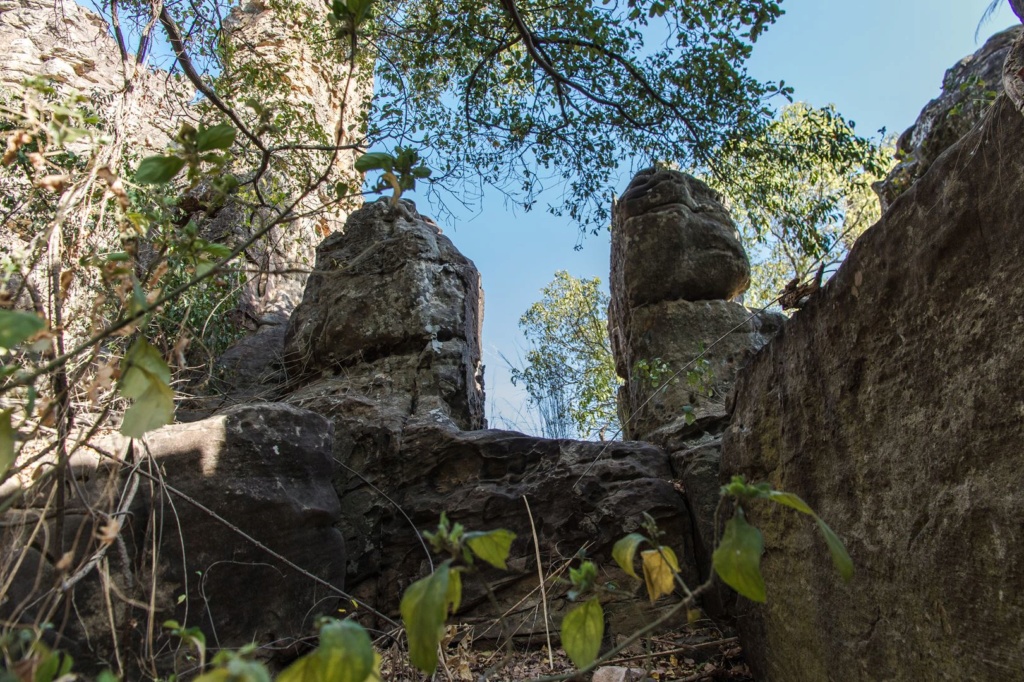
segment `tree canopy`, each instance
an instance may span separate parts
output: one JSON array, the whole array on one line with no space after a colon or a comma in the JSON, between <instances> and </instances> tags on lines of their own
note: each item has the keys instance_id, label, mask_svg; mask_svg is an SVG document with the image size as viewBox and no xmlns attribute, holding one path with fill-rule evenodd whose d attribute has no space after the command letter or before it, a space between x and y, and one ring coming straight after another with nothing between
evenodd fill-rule
<instances>
[{"instance_id":1,"label":"tree canopy","mask_svg":"<svg viewBox=\"0 0 1024 682\"><path fill-rule=\"evenodd\" d=\"M852 244L880 215L880 206L871 184L883 178L893 163L894 147L890 140L880 143L857 136L853 122L847 120L832 107L815 108L801 102L783 108L764 130L762 140L753 142L739 138L731 139L717 151L716 159L730 180L721 184L708 179L723 192L730 210L739 227L752 262L752 282L746 302L753 308L771 304L791 278L804 278L821 264L830 265L841 261Z\"/></svg>"},{"instance_id":2,"label":"tree canopy","mask_svg":"<svg viewBox=\"0 0 1024 682\"><path fill-rule=\"evenodd\" d=\"M613 437L617 427L616 393L620 382L616 375L607 328L606 312L609 296L600 290L600 278L579 279L564 271L559 271L542 291L542 298L531 306L520 319L520 326L531 345L523 368L511 367L513 383L523 383L541 420L542 431L549 437Z\"/></svg>"}]
</instances>

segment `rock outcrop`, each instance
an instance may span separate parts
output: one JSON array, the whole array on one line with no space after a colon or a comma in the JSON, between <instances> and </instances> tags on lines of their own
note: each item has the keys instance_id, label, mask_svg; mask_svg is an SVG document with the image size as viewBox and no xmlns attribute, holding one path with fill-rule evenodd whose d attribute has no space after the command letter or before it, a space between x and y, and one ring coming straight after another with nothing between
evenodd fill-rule
<instances>
[{"instance_id":1,"label":"rock outcrop","mask_svg":"<svg viewBox=\"0 0 1024 682\"><path fill-rule=\"evenodd\" d=\"M533 513L544 572L557 570L583 549L621 586L637 587L609 561L611 546L623 535L639 529L643 512L651 513L679 552L687 579L696 579L691 525L683 496L674 488L669 456L661 449L640 443L591 443L539 438L511 432L484 429L480 358L482 298L479 272L432 223L405 201L396 210L380 200L352 214L344 232L324 240L303 301L293 315L285 348L288 382L283 400L326 416L333 423L338 492L343 504L341 527L349 550L348 585L353 594L393 614L406 586L429 571L431 560L417 532L436 528L441 512L472 529L508 528L518 535L509 572L484 571L500 608L514 610L499 628L491 623L497 614L481 580L466 580L459 621L483 625L474 636L494 639L509 631L527 639L543 632L528 504ZM628 588L608 605L610 631L627 633L659 610L647 607L640 592ZM563 586L551 585L548 606L556 622L570 605Z\"/></svg>"},{"instance_id":2,"label":"rock outcrop","mask_svg":"<svg viewBox=\"0 0 1024 682\"><path fill-rule=\"evenodd\" d=\"M483 296L479 273L471 261L463 256L433 222L418 215L408 201L393 210L385 199L353 212L343 233L335 233L318 247L315 271L309 279L302 302L291 318L284 350L291 385L304 384L290 399L299 404L322 404L332 396L362 396L384 410L396 410L398 414L447 421L464 430L484 427L484 400L480 337L483 314Z\"/></svg>"},{"instance_id":3,"label":"rock outcrop","mask_svg":"<svg viewBox=\"0 0 1024 682\"><path fill-rule=\"evenodd\" d=\"M581 552L601 566L602 580L619 585L618 593L605 604L609 634L629 634L673 604L668 600L651 607L641 585L624 575L611 560L612 544L630 532L640 531L643 513L652 514L681 559L684 577L693 585L697 582L690 523L684 498L673 486L669 458L662 450L643 443L600 443L545 439L512 432L492 430L459 431L427 422L381 421L378 412L339 408L331 417L335 428L335 457L343 466L336 481L343 508L341 527L350 551L348 590L385 611L396 612L403 589L430 570L427 553L415 530L434 530L441 513L473 530L506 528L516 533L508 572L487 569L463 582L463 604L455 620L476 626L476 639L501 639L511 634L524 641L544 636L530 513L536 530L542 568L546 577L561 571ZM566 582L550 581L547 594L552 630L571 606ZM488 596L484 581L489 584L498 608ZM507 613L501 624L494 622L500 613Z\"/></svg>"},{"instance_id":4,"label":"rock outcrop","mask_svg":"<svg viewBox=\"0 0 1024 682\"><path fill-rule=\"evenodd\" d=\"M53 643L75 655L77 672L110 666L118 658L114 648L152 653L159 669L182 671L174 653L179 643L159 626L168 619L200 626L212 648L237 648L253 642L276 644L270 651L287 660L300 640L315 631L315 616L334 613L345 578L346 556L344 540L336 528L341 506L331 483L332 425L321 416L286 405L239 406L205 421L170 426L148 435L132 453L118 437L71 459L74 483L60 537L53 519L33 538L30 531L52 500L28 498L20 508L7 512L0 537L3 570L20 565L0 606L0 616L8 622L54 622L63 638ZM66 566L81 566L90 555L97 557L86 572L69 576ZM132 659L126 660L128 678L142 678ZM76 616L68 620L71 599ZM152 604L152 616L147 616L145 604Z\"/></svg>"},{"instance_id":5,"label":"rock outcrop","mask_svg":"<svg viewBox=\"0 0 1024 682\"><path fill-rule=\"evenodd\" d=\"M791 682L827 680L1014 679L1022 677L1021 634L1024 630L1024 537L1024 472L1019 462L1024 433L1024 389L1017 373L1024 362L1024 222L1024 115L1003 96L984 113L982 124L932 162L929 168L859 240L833 280L739 376L734 414L724 442L723 475L742 474L800 495L826 519L847 544L857 571L850 585L841 583L812 524L787 510L753 507L747 517L764 531L767 547L761 566L769 592L766 606L741 601L738 622L748 660L761 679Z\"/></svg>"},{"instance_id":6,"label":"rock outcrop","mask_svg":"<svg viewBox=\"0 0 1024 682\"><path fill-rule=\"evenodd\" d=\"M749 285L749 263L735 227L719 196L703 182L677 171L652 169L639 172L613 209L609 329L617 372L624 381L619 394L619 412L625 438L651 442L671 453L674 476L682 485L694 525L696 558L704 576L708 574L714 535L712 519L719 495L718 470L720 436L727 419L726 401L738 369L782 326L782 315L755 313L732 300Z\"/></svg>"},{"instance_id":7,"label":"rock outcrop","mask_svg":"<svg viewBox=\"0 0 1024 682\"><path fill-rule=\"evenodd\" d=\"M975 53L964 58L946 72L942 84L942 93L924 107L915 123L902 134L897 143L896 156L899 162L885 179L875 184L874 188L879 197L883 212L918 179L924 175L936 159L968 132L979 122L997 95L1003 91L1003 67L1013 41L1024 34L1024 27L1015 26L994 35Z\"/></svg>"},{"instance_id":8,"label":"rock outcrop","mask_svg":"<svg viewBox=\"0 0 1024 682\"><path fill-rule=\"evenodd\" d=\"M136 70L134 59L123 61L106 23L99 15L73 2L56 5L46 0L1 0L0 5L0 44L5 48L0 53L0 90L18 91L25 80L45 79L64 92L74 91L90 97L90 107L106 121L119 120L118 136L136 150L162 151L179 124L180 118L194 90L183 85L179 78L158 71ZM125 106L126 86L131 79L138 79L132 89L130 105L136 109L130 116L120 116L118 112Z\"/></svg>"}]
</instances>

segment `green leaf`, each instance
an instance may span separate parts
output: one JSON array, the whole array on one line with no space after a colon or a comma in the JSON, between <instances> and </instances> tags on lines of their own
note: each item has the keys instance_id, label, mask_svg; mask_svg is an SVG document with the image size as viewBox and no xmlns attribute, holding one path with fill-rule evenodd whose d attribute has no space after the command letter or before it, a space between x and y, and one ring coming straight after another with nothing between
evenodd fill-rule
<instances>
[{"instance_id":1,"label":"green leaf","mask_svg":"<svg viewBox=\"0 0 1024 682\"><path fill-rule=\"evenodd\" d=\"M201 258L196 261L195 271L196 275L200 277L204 276L216 267L216 264L205 258Z\"/></svg>"},{"instance_id":2,"label":"green leaf","mask_svg":"<svg viewBox=\"0 0 1024 682\"><path fill-rule=\"evenodd\" d=\"M125 411L120 432L128 437L140 437L149 431L167 424L173 419L174 409L174 393L170 386L170 371L160 352L141 337L133 345L125 357L126 369L122 377L120 391L123 397L134 399L134 403Z\"/></svg>"},{"instance_id":3,"label":"green leaf","mask_svg":"<svg viewBox=\"0 0 1024 682\"><path fill-rule=\"evenodd\" d=\"M618 540L613 547L612 552L612 557L624 572L637 579L640 579L634 568L634 562L636 551L640 544L647 542L647 538L641 534L637 533L632 533Z\"/></svg>"},{"instance_id":4,"label":"green leaf","mask_svg":"<svg viewBox=\"0 0 1024 682\"><path fill-rule=\"evenodd\" d=\"M657 549L646 550L641 553L642 566L645 582L651 602L655 602L659 597L671 594L675 587L675 574L679 572L679 562L674 552L670 547L661 546Z\"/></svg>"},{"instance_id":5,"label":"green leaf","mask_svg":"<svg viewBox=\"0 0 1024 682\"><path fill-rule=\"evenodd\" d=\"M73 663L72 657L60 651L48 651L36 671L34 677L34 682L53 682L59 678L70 673Z\"/></svg>"},{"instance_id":6,"label":"green leaf","mask_svg":"<svg viewBox=\"0 0 1024 682\"><path fill-rule=\"evenodd\" d=\"M148 432L168 424L172 421L174 413L174 394L172 388L154 382L124 413L120 431L123 435L134 438L139 438Z\"/></svg>"},{"instance_id":7,"label":"green leaf","mask_svg":"<svg viewBox=\"0 0 1024 682\"><path fill-rule=\"evenodd\" d=\"M175 156L152 156L142 160L135 174L135 181L141 184L163 184L171 181L181 170L185 164L185 160Z\"/></svg>"},{"instance_id":8,"label":"green leaf","mask_svg":"<svg viewBox=\"0 0 1024 682\"><path fill-rule=\"evenodd\" d=\"M579 668L585 667L596 659L599 652L604 630L603 610L597 598L593 598L576 607L565 616L561 628L561 636L563 647L571 660Z\"/></svg>"},{"instance_id":9,"label":"green leaf","mask_svg":"<svg viewBox=\"0 0 1024 682\"><path fill-rule=\"evenodd\" d=\"M466 533L464 537L466 543L475 555L482 560L499 569L507 570L506 562L512 543L516 537L515 533L504 529L497 529L491 531Z\"/></svg>"},{"instance_id":10,"label":"green leaf","mask_svg":"<svg viewBox=\"0 0 1024 682\"><path fill-rule=\"evenodd\" d=\"M780 491L772 490L767 495L768 499L808 515L815 516L813 510L799 497L794 494Z\"/></svg>"},{"instance_id":11,"label":"green leaf","mask_svg":"<svg viewBox=\"0 0 1024 682\"><path fill-rule=\"evenodd\" d=\"M407 631L409 643L409 657L412 664L424 673L432 674L437 667L437 648L443 636L449 601L450 562L446 561L430 575L412 584L405 592L400 604L400 612Z\"/></svg>"},{"instance_id":12,"label":"green leaf","mask_svg":"<svg viewBox=\"0 0 1024 682\"><path fill-rule=\"evenodd\" d=\"M354 163L355 170L362 172L367 172L373 170L383 170L388 171L392 170L394 163L394 158L389 154L381 152L375 153L367 153L358 158Z\"/></svg>"},{"instance_id":13,"label":"green leaf","mask_svg":"<svg viewBox=\"0 0 1024 682\"><path fill-rule=\"evenodd\" d=\"M225 245L216 243L210 243L208 242L203 245L202 249L214 257L221 260L230 256L232 252L231 248Z\"/></svg>"},{"instance_id":14,"label":"green leaf","mask_svg":"<svg viewBox=\"0 0 1024 682\"><path fill-rule=\"evenodd\" d=\"M312 682L321 680L335 682L364 682L372 673L374 666L374 653L371 640L365 629L353 621L349 620L340 621L331 619L320 628L320 644L316 651L298 660L277 677L277 682Z\"/></svg>"},{"instance_id":15,"label":"green leaf","mask_svg":"<svg viewBox=\"0 0 1024 682\"><path fill-rule=\"evenodd\" d=\"M0 479L1 481L9 469L14 464L15 458L15 448L14 433L12 423L12 410L7 410L0 413Z\"/></svg>"},{"instance_id":16,"label":"green leaf","mask_svg":"<svg viewBox=\"0 0 1024 682\"><path fill-rule=\"evenodd\" d=\"M199 152L203 152L217 149L222 150L226 150L230 148L234 142L236 137L236 130L231 124L225 123L208 128L199 130L196 140L196 147Z\"/></svg>"},{"instance_id":17,"label":"green leaf","mask_svg":"<svg viewBox=\"0 0 1024 682\"><path fill-rule=\"evenodd\" d=\"M828 546L834 565L844 580L849 580L853 577L854 569L853 563L842 541L823 520L815 515L815 520Z\"/></svg>"},{"instance_id":18,"label":"green leaf","mask_svg":"<svg viewBox=\"0 0 1024 682\"><path fill-rule=\"evenodd\" d=\"M45 328L45 323L37 314L21 311L0 310L0 352L12 349Z\"/></svg>"},{"instance_id":19,"label":"green leaf","mask_svg":"<svg viewBox=\"0 0 1024 682\"><path fill-rule=\"evenodd\" d=\"M721 542L713 554L713 566L716 572L725 583L742 595L753 601L762 603L766 601L766 590L759 566L763 548L763 537L760 531L746 522L742 508L738 506L734 517L727 523Z\"/></svg>"}]
</instances>

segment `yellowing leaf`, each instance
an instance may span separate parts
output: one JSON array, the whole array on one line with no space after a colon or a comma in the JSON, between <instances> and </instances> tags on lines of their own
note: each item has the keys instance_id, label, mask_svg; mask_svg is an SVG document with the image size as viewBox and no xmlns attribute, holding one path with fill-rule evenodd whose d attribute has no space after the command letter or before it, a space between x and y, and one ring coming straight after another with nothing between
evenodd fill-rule
<instances>
[{"instance_id":1,"label":"yellowing leaf","mask_svg":"<svg viewBox=\"0 0 1024 682\"><path fill-rule=\"evenodd\" d=\"M640 544L647 541L646 537L638 533L632 533L618 540L613 547L612 552L612 556L622 570L632 577L639 579L634 567L634 562L636 551Z\"/></svg>"},{"instance_id":2,"label":"yellowing leaf","mask_svg":"<svg viewBox=\"0 0 1024 682\"><path fill-rule=\"evenodd\" d=\"M432 674L437 667L437 647L444 633L444 623L447 617L450 571L450 562L445 562L429 576L413 583L405 592L400 603L400 610L406 629L409 642L409 657L414 666L428 674Z\"/></svg>"},{"instance_id":3,"label":"yellowing leaf","mask_svg":"<svg viewBox=\"0 0 1024 682\"><path fill-rule=\"evenodd\" d=\"M516 537L515 533L504 529L499 529L490 531L465 533L465 542L477 557L495 567L503 570L507 569L506 561L513 541Z\"/></svg>"},{"instance_id":4,"label":"yellowing leaf","mask_svg":"<svg viewBox=\"0 0 1024 682\"><path fill-rule=\"evenodd\" d=\"M674 576L679 570L678 560L673 550L666 546L662 546L657 549L646 550L641 553L642 568L645 582L649 596L652 602L665 595L671 594L675 586Z\"/></svg>"},{"instance_id":5,"label":"yellowing leaf","mask_svg":"<svg viewBox=\"0 0 1024 682\"><path fill-rule=\"evenodd\" d=\"M724 534L718 547L713 554L712 561L715 571L724 582L742 595L753 601L762 603L766 601L766 590L759 566L763 548L763 537L759 530L746 522L742 508L737 507L734 517L727 522Z\"/></svg>"},{"instance_id":6,"label":"yellowing leaf","mask_svg":"<svg viewBox=\"0 0 1024 682\"><path fill-rule=\"evenodd\" d=\"M603 610L598 600L594 598L576 607L567 614L562 622L561 631L562 645L572 662L580 669L592 663L596 659L599 652L604 630Z\"/></svg>"},{"instance_id":7,"label":"yellowing leaf","mask_svg":"<svg viewBox=\"0 0 1024 682\"><path fill-rule=\"evenodd\" d=\"M449 581L446 598L452 613L458 610L461 603L462 590L461 577L461 573L454 569L450 569L449 576Z\"/></svg>"},{"instance_id":8,"label":"yellowing leaf","mask_svg":"<svg viewBox=\"0 0 1024 682\"><path fill-rule=\"evenodd\" d=\"M13 464L15 459L15 449L14 436L12 424L12 410L6 410L0 414L0 481Z\"/></svg>"}]
</instances>

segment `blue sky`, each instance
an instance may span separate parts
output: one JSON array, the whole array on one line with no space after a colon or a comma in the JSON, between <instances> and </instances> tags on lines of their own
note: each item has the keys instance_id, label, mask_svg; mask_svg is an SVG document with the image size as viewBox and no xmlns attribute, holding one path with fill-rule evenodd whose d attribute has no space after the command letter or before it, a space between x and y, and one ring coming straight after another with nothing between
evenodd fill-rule
<instances>
[{"instance_id":1,"label":"blue sky","mask_svg":"<svg viewBox=\"0 0 1024 682\"><path fill-rule=\"evenodd\" d=\"M846 116L856 121L859 133L872 136L881 126L898 135L913 122L923 106L939 93L944 72L959 59L974 52L987 37L1017 21L1005 3L982 28L976 43L975 30L989 0L859 0L853 3L836 0L784 0L785 15L757 43L750 66L752 75L761 79L784 80L795 88L795 98L819 106L833 103ZM501 196L493 192L486 195L477 211L460 211L445 232L481 271L486 298L483 343L488 410L491 426L504 427L503 418L528 431L531 425L522 391L511 386L501 354L515 359L527 346L517 326L520 315L540 297L539 290L551 280L556 270L564 269L578 277L599 277L606 283L609 266L608 233L584 238L582 251L573 250L580 236L575 225L539 210L528 213L505 204ZM423 213L431 211L422 197L415 197ZM630 177L619 179L623 189Z\"/></svg>"}]
</instances>

